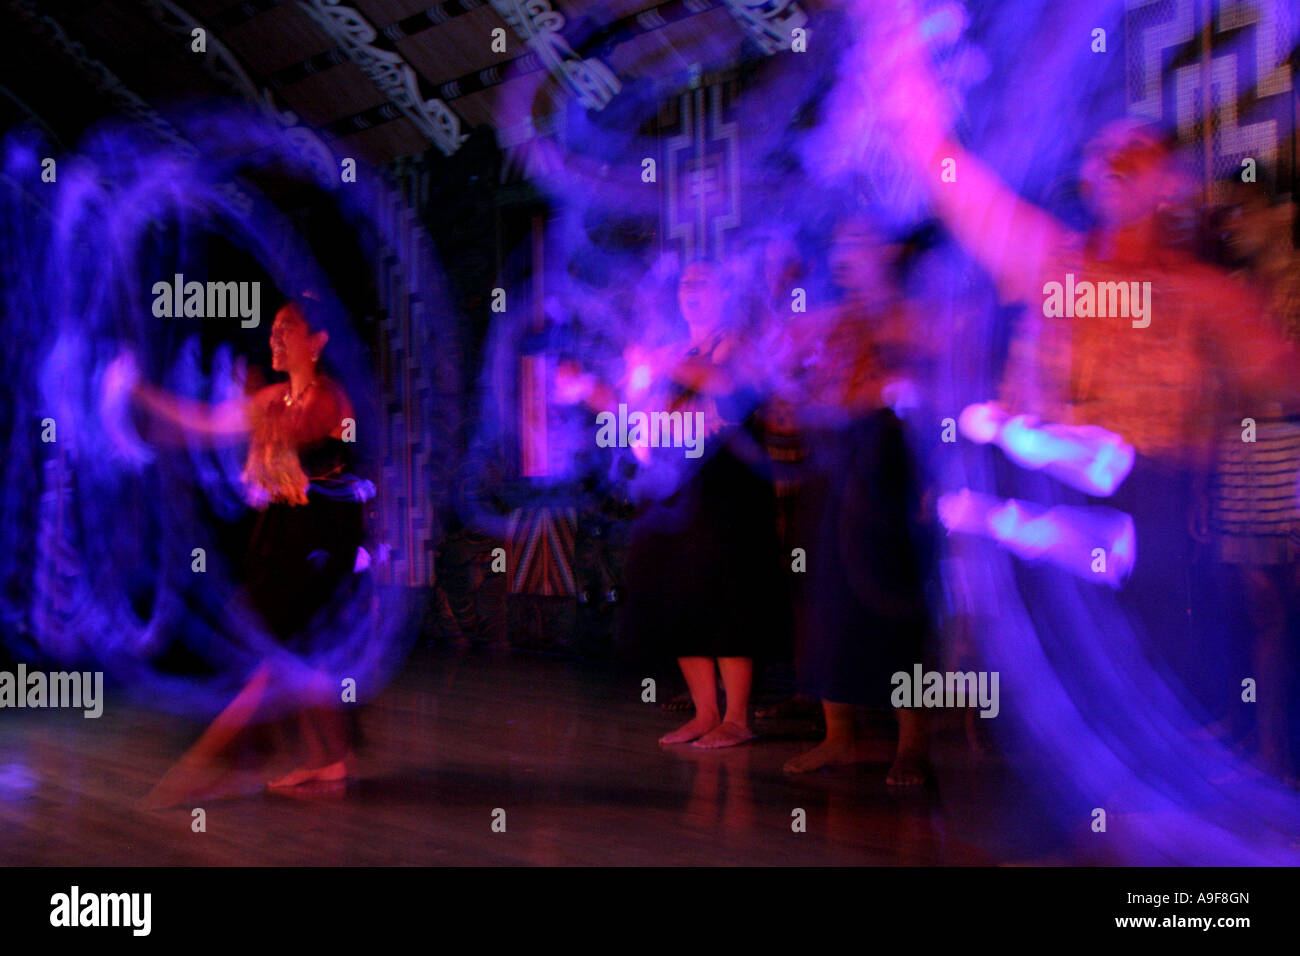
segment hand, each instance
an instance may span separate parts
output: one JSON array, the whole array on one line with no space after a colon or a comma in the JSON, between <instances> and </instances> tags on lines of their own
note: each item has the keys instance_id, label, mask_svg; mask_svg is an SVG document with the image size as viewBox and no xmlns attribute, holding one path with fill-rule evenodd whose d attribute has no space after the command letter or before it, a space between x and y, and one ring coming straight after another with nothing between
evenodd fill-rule
<instances>
[{"instance_id":1,"label":"hand","mask_svg":"<svg viewBox=\"0 0 1300 956\"><path fill-rule=\"evenodd\" d=\"M853 0L846 6L854 43L846 55L826 113L830 118L823 140L818 142L825 168L832 174L856 167L862 162L866 147L883 136L903 147L911 158L927 165L936 156L953 125L952 107L935 77L923 22L914 0Z\"/></svg>"},{"instance_id":2,"label":"hand","mask_svg":"<svg viewBox=\"0 0 1300 956\"><path fill-rule=\"evenodd\" d=\"M557 400L565 404L576 404L581 402L591 394L595 386L594 377L584 373L577 362L563 361L557 364L555 375L555 388Z\"/></svg>"},{"instance_id":3,"label":"hand","mask_svg":"<svg viewBox=\"0 0 1300 956\"><path fill-rule=\"evenodd\" d=\"M139 377L138 368L133 353L125 349L106 365L101 382L101 405L107 402L120 403L124 396L133 396L137 386Z\"/></svg>"},{"instance_id":4,"label":"hand","mask_svg":"<svg viewBox=\"0 0 1300 956\"><path fill-rule=\"evenodd\" d=\"M704 391L716 377L716 369L712 363L699 357L688 357L677 364L673 372L673 378L680 384L698 392Z\"/></svg>"},{"instance_id":5,"label":"hand","mask_svg":"<svg viewBox=\"0 0 1300 956\"><path fill-rule=\"evenodd\" d=\"M130 403L138 387L138 370L133 354L125 350L111 361L104 370L100 385L99 413L105 432L111 440L113 451L129 464L138 467L152 460L154 454L140 439L130 420Z\"/></svg>"}]
</instances>

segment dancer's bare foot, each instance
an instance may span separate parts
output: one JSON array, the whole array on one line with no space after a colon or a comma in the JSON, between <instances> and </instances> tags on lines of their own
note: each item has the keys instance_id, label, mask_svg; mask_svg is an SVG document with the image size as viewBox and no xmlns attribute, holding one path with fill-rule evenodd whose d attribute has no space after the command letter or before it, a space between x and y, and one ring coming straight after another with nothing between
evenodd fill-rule
<instances>
[{"instance_id":1,"label":"dancer's bare foot","mask_svg":"<svg viewBox=\"0 0 1300 956\"><path fill-rule=\"evenodd\" d=\"M813 749L786 762L783 767L784 772L794 774L812 772L827 767L849 765L858 762L860 758L853 741L839 741L825 740Z\"/></svg>"},{"instance_id":2,"label":"dancer's bare foot","mask_svg":"<svg viewBox=\"0 0 1300 956\"><path fill-rule=\"evenodd\" d=\"M181 805L201 794L223 775L224 771L221 767L187 754L171 767L145 797L137 802L136 807L143 810L159 810Z\"/></svg>"},{"instance_id":3,"label":"dancer's bare foot","mask_svg":"<svg viewBox=\"0 0 1300 956\"><path fill-rule=\"evenodd\" d=\"M184 802L186 797L190 795L189 791L164 788L156 785L150 792L136 802L134 806L137 810L148 811L162 810L177 806Z\"/></svg>"},{"instance_id":4,"label":"dancer's bare foot","mask_svg":"<svg viewBox=\"0 0 1300 956\"><path fill-rule=\"evenodd\" d=\"M697 715L691 721L674 731L659 738L659 744L675 744L692 742L702 737L719 726L720 720L717 715L709 715L701 716Z\"/></svg>"},{"instance_id":5,"label":"dancer's bare foot","mask_svg":"<svg viewBox=\"0 0 1300 956\"><path fill-rule=\"evenodd\" d=\"M924 785L929 778L930 770L927 756L923 752L908 750L900 750L886 777L886 783L891 786L902 787L914 787Z\"/></svg>"},{"instance_id":6,"label":"dancer's bare foot","mask_svg":"<svg viewBox=\"0 0 1300 956\"><path fill-rule=\"evenodd\" d=\"M316 782L335 782L344 780L347 775L347 769L345 761L340 760L332 764L316 768L298 768L266 784L269 789L281 789L299 786L304 784Z\"/></svg>"},{"instance_id":7,"label":"dancer's bare foot","mask_svg":"<svg viewBox=\"0 0 1300 956\"><path fill-rule=\"evenodd\" d=\"M716 749L737 746L757 737L748 726L726 720L708 733L693 742L693 747L708 749Z\"/></svg>"}]
</instances>

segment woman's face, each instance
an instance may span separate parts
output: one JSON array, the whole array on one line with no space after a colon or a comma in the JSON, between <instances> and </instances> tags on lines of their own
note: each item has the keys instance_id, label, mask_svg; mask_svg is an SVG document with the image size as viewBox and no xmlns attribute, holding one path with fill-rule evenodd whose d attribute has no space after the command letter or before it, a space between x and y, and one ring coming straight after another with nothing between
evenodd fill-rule
<instances>
[{"instance_id":1,"label":"woman's face","mask_svg":"<svg viewBox=\"0 0 1300 956\"><path fill-rule=\"evenodd\" d=\"M693 330L711 332L720 327L722 318L722 291L716 269L706 263L694 262L686 267L679 280L678 301L682 315Z\"/></svg>"},{"instance_id":2,"label":"woman's face","mask_svg":"<svg viewBox=\"0 0 1300 956\"><path fill-rule=\"evenodd\" d=\"M1184 198L1186 191L1185 177L1180 175L1171 157L1161 144L1143 138L1113 143L1099 139L1084 162L1083 177L1085 194L1090 205L1103 225L1112 228L1128 226L1153 217L1162 205Z\"/></svg>"},{"instance_id":3,"label":"woman's face","mask_svg":"<svg viewBox=\"0 0 1300 956\"><path fill-rule=\"evenodd\" d=\"M270 338L272 368L277 371L286 372L294 368L300 368L314 364L317 347L306 323L296 311L290 307L284 307L277 314L273 322Z\"/></svg>"},{"instance_id":4,"label":"woman's face","mask_svg":"<svg viewBox=\"0 0 1300 956\"><path fill-rule=\"evenodd\" d=\"M890 285L889 260L893 252L868 225L853 218L842 223L835 231L828 257L832 283L843 293L854 299L875 299L887 296Z\"/></svg>"}]
</instances>

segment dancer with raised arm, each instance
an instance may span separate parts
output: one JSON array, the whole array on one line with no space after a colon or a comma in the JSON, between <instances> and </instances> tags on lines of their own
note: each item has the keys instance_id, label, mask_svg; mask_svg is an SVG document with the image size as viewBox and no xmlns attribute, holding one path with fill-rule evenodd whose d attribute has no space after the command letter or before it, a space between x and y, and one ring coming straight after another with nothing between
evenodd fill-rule
<instances>
[{"instance_id":1,"label":"dancer with raised arm","mask_svg":"<svg viewBox=\"0 0 1300 956\"><path fill-rule=\"evenodd\" d=\"M1105 126L1084 149L1080 189L1093 214L1093 227L1078 232L1019 196L951 135L946 105L928 65L923 31L909 2L889 0L879 4L858 4L872 43L859 46L865 78L847 98L866 96L863 102L839 102L839 116L857 108L894 124L900 144L918 164L935 209L953 235L992 276L1004 301L1026 306L1012 342L998 401L1012 415L1028 413L1047 423L1104 428L1122 437L1137 453L1131 474L1105 503L1132 514L1137 534L1137 563L1120 599L1168 666L1186 681L1200 669L1189 633L1189 568L1197 542L1207 535L1217 393L1228 391L1256 404L1296 402L1295 351L1279 334L1258 294L1226 272L1196 259L1173 227L1177 211L1195 202L1197 184L1181 167L1169 136L1148 125L1124 118ZM944 182L945 167L957 178Z\"/></svg>"}]
</instances>

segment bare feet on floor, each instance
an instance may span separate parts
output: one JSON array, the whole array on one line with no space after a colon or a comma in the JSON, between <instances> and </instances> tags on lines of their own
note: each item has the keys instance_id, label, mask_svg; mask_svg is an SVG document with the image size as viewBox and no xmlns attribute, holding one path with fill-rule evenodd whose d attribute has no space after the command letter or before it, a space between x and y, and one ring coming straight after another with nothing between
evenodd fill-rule
<instances>
[{"instance_id":1,"label":"bare feet on floor","mask_svg":"<svg viewBox=\"0 0 1300 956\"><path fill-rule=\"evenodd\" d=\"M298 768L266 784L269 789L281 789L299 786L305 784L319 782L335 782L344 780L347 776L346 761L338 761L332 764L316 768Z\"/></svg>"},{"instance_id":2,"label":"bare feet on floor","mask_svg":"<svg viewBox=\"0 0 1300 956\"><path fill-rule=\"evenodd\" d=\"M755 738L756 734L746 725L731 721L727 721L722 723L708 733L693 742L693 746L704 749L716 749L737 746Z\"/></svg>"},{"instance_id":3,"label":"bare feet on floor","mask_svg":"<svg viewBox=\"0 0 1300 956\"><path fill-rule=\"evenodd\" d=\"M891 786L900 787L914 787L924 785L930 777L930 768L927 757L924 753L916 751L900 751L897 756L886 777L886 783Z\"/></svg>"},{"instance_id":4,"label":"bare feet on floor","mask_svg":"<svg viewBox=\"0 0 1300 956\"><path fill-rule=\"evenodd\" d=\"M794 774L811 772L828 767L849 765L860 761L854 741L839 741L825 740L813 749L786 762L782 769L786 772Z\"/></svg>"},{"instance_id":5,"label":"bare feet on floor","mask_svg":"<svg viewBox=\"0 0 1300 956\"><path fill-rule=\"evenodd\" d=\"M717 715L697 716L678 729L663 736L659 740L659 744L675 744L692 742L706 735L719 726L720 720Z\"/></svg>"}]
</instances>

